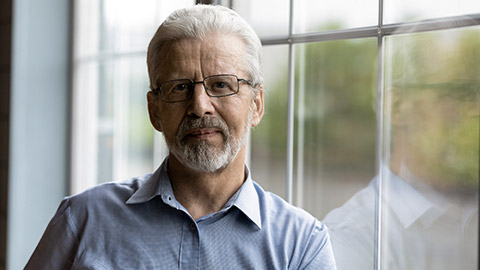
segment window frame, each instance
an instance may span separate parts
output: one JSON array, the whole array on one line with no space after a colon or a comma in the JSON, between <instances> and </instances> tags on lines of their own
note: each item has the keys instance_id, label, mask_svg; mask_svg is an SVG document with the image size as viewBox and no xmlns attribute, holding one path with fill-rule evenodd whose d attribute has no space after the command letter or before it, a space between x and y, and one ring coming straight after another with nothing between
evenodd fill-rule
<instances>
[{"instance_id":1,"label":"window frame","mask_svg":"<svg viewBox=\"0 0 480 270\"><path fill-rule=\"evenodd\" d=\"M293 203L294 177L294 159L296 154L298 160L303 160L300 156L303 151L294 152L295 138L295 96L296 92L295 85L295 45L308 43L369 38L377 38L377 73L376 96L376 120L375 173L379 178L375 200L376 207L375 222L375 232L374 269L380 269L382 263L380 253L382 249L382 231L383 203L381 199L384 181L382 172L383 168L381 158L386 147L384 137L384 75L384 38L390 36L460 28L480 25L480 13L445 17L409 22L384 24L384 0L378 0L378 21L376 25L354 28L305 33L294 33L295 22L294 18L295 0L289 0L288 34L276 36L261 36L262 46L288 45L288 79L287 92L288 98L286 156L286 177L285 181L286 191L285 197L288 202ZM89 157L81 156L82 150L75 148L76 137L75 123L72 133L72 171L71 192L74 193L94 184L84 179L94 179L90 177L80 177L79 166L76 162L86 161ZM145 55L145 50L121 53L100 53L96 56L83 59L73 59L74 79L77 66L83 62L100 62L122 57ZM166 152L166 148L160 135L155 134L153 164L159 164ZM235 4L234 0L200 1L195 3L214 4L220 4L235 9ZM294 203L301 206L302 190L302 183L298 178L296 182L299 201ZM93 141L88 141L83 145L91 145L96 144L95 138ZM78 121L76 117L75 107L73 122ZM251 155L247 154L247 164ZM75 90L73 100L77 99Z\"/></svg>"}]
</instances>

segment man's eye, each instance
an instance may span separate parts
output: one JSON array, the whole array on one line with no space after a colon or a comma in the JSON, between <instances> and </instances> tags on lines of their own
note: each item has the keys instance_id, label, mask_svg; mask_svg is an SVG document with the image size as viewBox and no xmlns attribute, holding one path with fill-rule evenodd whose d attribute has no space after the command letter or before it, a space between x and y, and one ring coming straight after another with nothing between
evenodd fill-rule
<instances>
[{"instance_id":1,"label":"man's eye","mask_svg":"<svg viewBox=\"0 0 480 270\"><path fill-rule=\"evenodd\" d=\"M215 82L213 85L214 88L219 89L226 88L229 86L224 82Z\"/></svg>"},{"instance_id":2,"label":"man's eye","mask_svg":"<svg viewBox=\"0 0 480 270\"><path fill-rule=\"evenodd\" d=\"M181 84L174 85L174 88L173 86L172 91L175 91L180 92L188 90L188 85L183 83Z\"/></svg>"}]
</instances>

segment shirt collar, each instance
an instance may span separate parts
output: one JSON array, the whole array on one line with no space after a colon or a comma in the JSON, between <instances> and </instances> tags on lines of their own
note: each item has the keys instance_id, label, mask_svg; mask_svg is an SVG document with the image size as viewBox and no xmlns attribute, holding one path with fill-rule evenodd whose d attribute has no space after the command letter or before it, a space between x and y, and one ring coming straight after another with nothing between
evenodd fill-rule
<instances>
[{"instance_id":1,"label":"shirt collar","mask_svg":"<svg viewBox=\"0 0 480 270\"><path fill-rule=\"evenodd\" d=\"M386 180L384 183L388 183L387 192L384 197L388 196L389 205L404 227L407 228L417 221L421 222L423 226L427 227L430 225L446 211L446 206L444 202L439 204L438 201L444 201L438 193L434 195L438 198L434 201L433 201L417 190L404 180L393 173L387 167L383 167L383 175ZM429 190L428 192L431 198L433 190Z\"/></svg>"},{"instance_id":2,"label":"shirt collar","mask_svg":"<svg viewBox=\"0 0 480 270\"><path fill-rule=\"evenodd\" d=\"M259 198L258 194L256 190L252 179L251 178L248 167L245 165L246 180L238 192L238 196L234 199L233 205L237 207L241 211L260 229L262 228L261 223L260 207Z\"/></svg>"},{"instance_id":3,"label":"shirt collar","mask_svg":"<svg viewBox=\"0 0 480 270\"><path fill-rule=\"evenodd\" d=\"M140 187L126 202L128 204L137 204L146 202L160 195L164 203L174 208L186 211L175 199L170 180L168 176L168 156L162 164ZM233 206L237 208L243 213L260 229L262 228L261 223L260 208L259 197L252 180L247 166L245 166L245 170L246 180L237 192L225 205L224 209Z\"/></svg>"},{"instance_id":4,"label":"shirt collar","mask_svg":"<svg viewBox=\"0 0 480 270\"><path fill-rule=\"evenodd\" d=\"M137 204L146 202L152 199L157 196L161 196L163 200L171 201L173 197L173 192L168 175L167 171L168 165L168 156L159 168L149 177L145 181L139 188L126 202L128 204Z\"/></svg>"}]
</instances>

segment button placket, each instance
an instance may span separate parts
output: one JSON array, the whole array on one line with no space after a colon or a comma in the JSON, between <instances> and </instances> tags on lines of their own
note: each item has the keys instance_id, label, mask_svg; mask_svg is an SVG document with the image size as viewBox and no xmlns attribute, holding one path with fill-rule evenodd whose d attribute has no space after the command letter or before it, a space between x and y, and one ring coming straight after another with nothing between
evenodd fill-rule
<instances>
[{"instance_id":1,"label":"button placket","mask_svg":"<svg viewBox=\"0 0 480 270\"><path fill-rule=\"evenodd\" d=\"M181 252L180 257L180 269L197 269L199 260L200 248L200 238L199 233L196 222L188 217L183 225L183 229L181 245L180 252Z\"/></svg>"}]
</instances>

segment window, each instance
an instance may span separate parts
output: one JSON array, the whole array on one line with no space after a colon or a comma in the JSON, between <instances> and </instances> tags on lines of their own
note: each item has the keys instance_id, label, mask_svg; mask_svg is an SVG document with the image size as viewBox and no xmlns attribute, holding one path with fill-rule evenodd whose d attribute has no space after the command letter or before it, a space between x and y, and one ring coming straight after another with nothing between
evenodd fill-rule
<instances>
[{"instance_id":1,"label":"window","mask_svg":"<svg viewBox=\"0 0 480 270\"><path fill-rule=\"evenodd\" d=\"M385 142L382 163L388 165L381 169L383 184L381 195L385 198L383 205L383 231L381 235L380 265L388 267L391 261L395 261L400 269L410 269L415 266L424 269L476 269L478 261L478 201L479 157L479 95L480 45L480 26L389 36L385 38L385 114L384 138L390 140ZM399 258L398 250L405 254L410 253L409 260ZM418 215L418 222L412 222L412 215Z\"/></svg>"},{"instance_id":2,"label":"window","mask_svg":"<svg viewBox=\"0 0 480 270\"><path fill-rule=\"evenodd\" d=\"M147 46L157 27L173 10L194 4L194 1L142 1L141 5L132 1L102 0L90 0L86 1L75 1L75 10L74 91L72 179L71 192L76 193L96 184L107 181L125 179L152 171L166 155L166 149L160 134L155 133L148 120L146 105L146 93L148 89L148 79L145 60Z\"/></svg>"},{"instance_id":3,"label":"window","mask_svg":"<svg viewBox=\"0 0 480 270\"><path fill-rule=\"evenodd\" d=\"M243 16L258 32L264 45L264 65L266 112L261 124L252 130L249 146L249 162L253 177L265 188L306 209L329 226L339 269L476 269L478 262L478 226L480 98L480 2L475 0L449 1L416 1L380 0L337 2L284 0L240 1L217 1L231 7ZM101 182L124 179L154 170L166 154L163 138L148 123L145 95L148 85L145 61L146 47L157 26L173 9L193 5L193 1L148 1L134 5L129 1L76 1L76 17L74 69L73 171L72 193Z\"/></svg>"}]
</instances>

